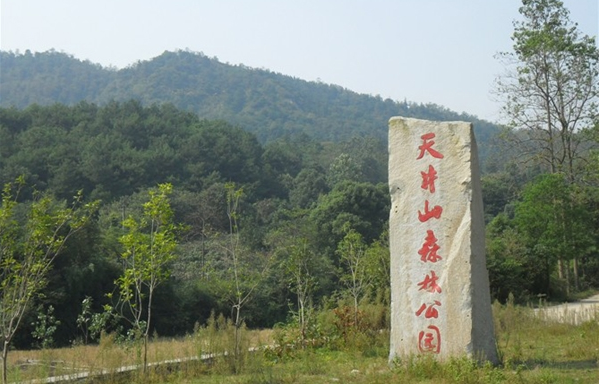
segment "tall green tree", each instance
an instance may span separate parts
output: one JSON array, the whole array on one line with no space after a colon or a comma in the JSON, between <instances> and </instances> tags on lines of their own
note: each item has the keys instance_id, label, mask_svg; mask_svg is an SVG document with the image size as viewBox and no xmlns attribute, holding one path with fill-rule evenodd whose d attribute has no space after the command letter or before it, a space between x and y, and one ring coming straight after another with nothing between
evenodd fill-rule
<instances>
[{"instance_id":1,"label":"tall green tree","mask_svg":"<svg viewBox=\"0 0 599 384\"><path fill-rule=\"evenodd\" d=\"M553 272L557 272L559 279L565 281L566 295L570 293L571 288L578 289L578 260L588 253L595 241L592 232L588 229L593 227L592 216L588 210L576 195L576 187L569 184L563 175L555 174L547 174L526 186L522 194L522 201L517 204L514 218L518 232L522 238L529 260L528 278L535 280L537 292L549 294L553 292L550 279Z\"/></svg>"},{"instance_id":2,"label":"tall green tree","mask_svg":"<svg viewBox=\"0 0 599 384\"><path fill-rule=\"evenodd\" d=\"M8 183L4 186L0 211L0 341L2 345L2 382L7 383L7 357L11 342L30 304L45 286L47 282L47 275L55 259L63 250L68 239L86 224L97 207L98 202L83 204L81 195L76 196L71 206L58 203L50 195L40 196L29 204L17 203L18 189L24 185L24 179L19 177L15 183ZM20 211L24 211L24 217L19 217Z\"/></svg>"},{"instance_id":3,"label":"tall green tree","mask_svg":"<svg viewBox=\"0 0 599 384\"><path fill-rule=\"evenodd\" d=\"M332 255L338 244L346 234L346 225L348 225L362 236L366 243L370 243L380 237L388 219L389 211L389 202L388 187L383 184L374 185L367 183L361 183L345 181L336 185L332 191L325 195L320 196L317 206L310 211L310 216L317 228L318 234L316 240L322 251Z\"/></svg>"},{"instance_id":4,"label":"tall green tree","mask_svg":"<svg viewBox=\"0 0 599 384\"><path fill-rule=\"evenodd\" d=\"M119 239L124 249L121 256L124 267L123 274L115 282L118 289L119 297L118 309L122 315L131 322L136 336L143 340L143 360L144 372L147 365L147 347L151 326L153 300L156 288L170 276L169 264L175 257L177 242L176 236L177 228L173 221L173 213L169 201L169 196L172 192L172 184L158 184L158 189L149 191L150 200L143 205L143 214L141 218L137 219L131 216L124 220L123 225L127 232Z\"/></svg>"},{"instance_id":5,"label":"tall green tree","mask_svg":"<svg viewBox=\"0 0 599 384\"><path fill-rule=\"evenodd\" d=\"M514 136L529 160L541 163L548 173L564 173L568 181L573 182L578 178L580 170L578 161L584 152L580 130L592 127L596 122L599 97L599 51L594 38L581 34L576 25L570 20L569 13L560 0L523 0L519 11L524 19L514 22L513 51L499 54L507 67L506 74L498 79L496 92L504 101L503 109L511 127L521 129L520 134Z\"/></svg>"}]
</instances>

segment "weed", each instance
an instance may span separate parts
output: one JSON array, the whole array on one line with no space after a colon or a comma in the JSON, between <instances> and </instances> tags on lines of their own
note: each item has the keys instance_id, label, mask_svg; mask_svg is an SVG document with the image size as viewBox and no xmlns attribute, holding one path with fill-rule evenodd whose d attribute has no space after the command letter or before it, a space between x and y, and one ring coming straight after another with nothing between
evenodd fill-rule
<instances>
[{"instance_id":1,"label":"weed","mask_svg":"<svg viewBox=\"0 0 599 384\"><path fill-rule=\"evenodd\" d=\"M85 371L98 373L103 369L111 373L88 381L107 383L243 383L261 384L339 382L366 383L386 383L390 382L458 384L481 383L531 383L596 383L599 372L599 324L593 321L576 326L551 323L534 317L532 308L519 307L509 301L507 305L493 304L498 338L504 365L496 368L489 364L481 365L466 357L440 361L428 356L413 356L388 365L389 329L377 330L376 308L361 307L363 315L359 331L347 332L345 338L334 322L343 320L331 308L319 313L309 340L302 343L297 324L278 325L272 332L242 330L244 352L237 357L229 353L235 346L234 325L222 316L212 315L205 326L197 326L193 334L180 339L168 340L154 337L149 346L150 360L155 361L195 356L204 361L188 361L152 367L145 375L139 372L115 373L118 367L135 364L136 358L132 347L118 342L114 334L102 333L98 346L80 345L69 348L39 351L13 351L10 363L10 381L24 381L53 375ZM248 351L249 346L255 347L252 352Z\"/></svg>"}]
</instances>

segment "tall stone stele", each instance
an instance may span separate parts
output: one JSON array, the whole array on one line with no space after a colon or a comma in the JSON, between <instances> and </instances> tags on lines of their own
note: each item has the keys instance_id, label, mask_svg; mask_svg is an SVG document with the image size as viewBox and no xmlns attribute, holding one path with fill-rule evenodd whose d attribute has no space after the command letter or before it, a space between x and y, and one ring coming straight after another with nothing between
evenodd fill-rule
<instances>
[{"instance_id":1,"label":"tall stone stele","mask_svg":"<svg viewBox=\"0 0 599 384\"><path fill-rule=\"evenodd\" d=\"M389 123L389 185L391 197L390 227L391 275L391 323L390 360L401 359L417 355L431 355L441 360L466 356L482 361L498 362L491 309L489 285L485 256L485 235L482 200L476 143L471 124L464 122L434 122L394 116Z\"/></svg>"}]
</instances>

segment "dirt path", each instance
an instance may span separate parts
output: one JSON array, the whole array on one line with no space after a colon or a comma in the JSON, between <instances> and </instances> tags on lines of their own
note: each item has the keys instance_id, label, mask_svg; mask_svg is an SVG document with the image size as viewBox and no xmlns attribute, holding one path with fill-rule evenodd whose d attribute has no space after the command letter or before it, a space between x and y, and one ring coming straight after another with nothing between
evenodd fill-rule
<instances>
[{"instance_id":1,"label":"dirt path","mask_svg":"<svg viewBox=\"0 0 599 384\"><path fill-rule=\"evenodd\" d=\"M540 317L548 320L577 325L589 321L599 321L599 295L596 295L589 298L573 303L568 303L536 309L534 310L536 315Z\"/></svg>"}]
</instances>

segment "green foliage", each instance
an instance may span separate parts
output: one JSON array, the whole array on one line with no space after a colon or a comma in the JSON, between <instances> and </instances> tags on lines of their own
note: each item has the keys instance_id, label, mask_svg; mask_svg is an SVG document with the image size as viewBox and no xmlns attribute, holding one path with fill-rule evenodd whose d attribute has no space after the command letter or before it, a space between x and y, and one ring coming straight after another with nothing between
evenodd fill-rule
<instances>
[{"instance_id":1,"label":"green foliage","mask_svg":"<svg viewBox=\"0 0 599 384\"><path fill-rule=\"evenodd\" d=\"M322 169L309 168L305 168L301 170L293 181L289 193L289 200L291 205L300 208L309 208L317 202L320 196L325 194L330 191L325 178L325 173Z\"/></svg>"},{"instance_id":2,"label":"green foliage","mask_svg":"<svg viewBox=\"0 0 599 384\"><path fill-rule=\"evenodd\" d=\"M168 199L172 189L171 184L162 184L158 186L158 191L149 191L150 200L143 205L144 210L142 219L137 220L131 216L124 220L123 225L127 232L120 240L124 248L122 258L127 266L123 275L117 281L122 299L134 306L136 301L142 298L142 286L146 286L151 290L157 285L167 279L170 273L166 266L174 259L177 243L175 236L176 228L172 221L172 213Z\"/></svg>"},{"instance_id":3,"label":"green foliage","mask_svg":"<svg viewBox=\"0 0 599 384\"><path fill-rule=\"evenodd\" d=\"M83 228L97 208L98 202L83 204L81 194L76 195L71 206L58 203L49 195L40 195L32 202L25 207L17 202L18 190L25 185L25 177L18 177L14 184L8 183L4 185L0 210L0 332L2 338L2 364L3 382L6 382L6 360L10 344L30 304L47 284L47 276L55 259L63 250L68 239ZM23 209L24 216L19 217L18 209Z\"/></svg>"},{"instance_id":4,"label":"green foliage","mask_svg":"<svg viewBox=\"0 0 599 384\"><path fill-rule=\"evenodd\" d=\"M366 183L344 182L335 187L330 193L321 197L317 205L311 212L311 218L316 223L320 236L319 243L324 249L334 250L339 241L345 236L345 232L348 225L362 236L365 242L369 243L379 237L388 218L389 206L388 188L383 184L375 185Z\"/></svg>"},{"instance_id":5,"label":"green foliage","mask_svg":"<svg viewBox=\"0 0 599 384\"><path fill-rule=\"evenodd\" d=\"M87 344L89 336L89 331L91 319L91 310L92 298L88 296L82 301L82 311L78 316L76 321L78 326L81 330L83 334L84 343Z\"/></svg>"},{"instance_id":6,"label":"green foliage","mask_svg":"<svg viewBox=\"0 0 599 384\"><path fill-rule=\"evenodd\" d=\"M232 323L235 328L235 347L230 352L236 360L243 359L242 346L242 336L245 320L242 314L246 307L255 297L259 287L263 282L270 265L269 255L261 252L254 252L246 246L240 234L242 218L241 210L244 191L234 183L225 183L226 211L228 222L228 233L222 234L215 239L215 243L218 247L219 267L211 270L212 276L210 280L213 290L229 307ZM236 366L242 363L238 360Z\"/></svg>"},{"instance_id":7,"label":"green foliage","mask_svg":"<svg viewBox=\"0 0 599 384\"><path fill-rule=\"evenodd\" d=\"M499 214L487 225L487 237L486 246L487 266L489 273L489 278L491 293L492 297L501 302L506 302L509 295L516 294L518 302L526 302L531 298L528 296L534 292L532 281L528 278L527 271L528 265L526 257L526 250L520 239L512 221L504 214Z\"/></svg>"},{"instance_id":8,"label":"green foliage","mask_svg":"<svg viewBox=\"0 0 599 384\"><path fill-rule=\"evenodd\" d=\"M109 326L110 321L113 319L113 314L111 310L106 310L99 312L92 312L93 297L86 296L82 303L81 313L77 316L76 323L83 335L83 343L87 344L89 340L99 340L101 335Z\"/></svg>"},{"instance_id":9,"label":"green foliage","mask_svg":"<svg viewBox=\"0 0 599 384\"><path fill-rule=\"evenodd\" d=\"M123 221L123 227L127 232L119 238L124 250L121 257L124 267L123 273L115 282L119 294L117 308L122 316L129 320L133 328L129 331L135 340L143 340L144 346L144 352L143 363L145 368L147 361L147 343L151 328L152 306L156 287L170 276L169 264L175 257L175 251L178 243L176 239L177 227L173 221L173 214L169 201L169 196L172 192L172 184L158 184L157 190L149 190L149 201L143 204L143 215L138 219L130 216ZM145 319L142 317L147 313Z\"/></svg>"},{"instance_id":10,"label":"green foliage","mask_svg":"<svg viewBox=\"0 0 599 384\"><path fill-rule=\"evenodd\" d=\"M570 182L580 180L587 151L582 143L583 137L578 133L584 129L591 129L596 123L599 92L599 50L593 37L582 35L575 24L569 17L569 12L560 0L523 0L519 11L523 19L514 22L513 51L500 54L508 67L506 75L499 79L497 90L504 100L504 109L512 127L522 129L517 141L523 158L538 163L547 173L563 173Z\"/></svg>"},{"instance_id":11,"label":"green foliage","mask_svg":"<svg viewBox=\"0 0 599 384\"><path fill-rule=\"evenodd\" d=\"M527 186L523 192L522 200L516 207L515 223L520 237L528 252L527 257L531 258L530 267L527 272L529 280L534 281L535 292L551 293L550 278L559 260L560 278L568 279L570 261L579 257L584 257L595 243L596 240L587 229L592 225L592 218L585 206L576 196L577 192L575 188L567 183L563 175L545 175ZM566 284L576 286L577 282L566 281Z\"/></svg>"},{"instance_id":12,"label":"green foliage","mask_svg":"<svg viewBox=\"0 0 599 384\"><path fill-rule=\"evenodd\" d=\"M316 276L316 254L309 248L307 239L298 239L298 243L293 245L287 260L284 262L285 266L285 272L289 279L290 290L297 295L297 315L300 332L301 342L305 342L307 335L307 329L311 321L312 309L312 295L318 283Z\"/></svg>"},{"instance_id":13,"label":"green foliage","mask_svg":"<svg viewBox=\"0 0 599 384\"><path fill-rule=\"evenodd\" d=\"M376 240L367 247L365 257L366 267L366 272L371 283L369 287L370 297L380 300L384 303L390 303L390 258L389 233L388 229L381 234L380 238Z\"/></svg>"},{"instance_id":14,"label":"green foliage","mask_svg":"<svg viewBox=\"0 0 599 384\"><path fill-rule=\"evenodd\" d=\"M514 218L510 219L507 214L499 214L487 225L487 259L492 295L503 303L508 297L512 292L520 303L533 299L536 294L548 295L552 300L562 300L577 291L585 288L586 271L592 271L596 254L597 238L594 231L588 231L595 226L591 208L594 204L588 189L584 189L568 184L563 175L543 175L525 186L522 192L521 200L515 203Z\"/></svg>"},{"instance_id":15,"label":"green foliage","mask_svg":"<svg viewBox=\"0 0 599 384\"><path fill-rule=\"evenodd\" d=\"M52 347L54 343L54 339L53 336L57 328L62 323L54 317L54 307L50 304L45 312L42 304L37 309L37 320L33 323L34 329L32 336L39 341L39 348L46 349Z\"/></svg>"},{"instance_id":16,"label":"green foliage","mask_svg":"<svg viewBox=\"0 0 599 384\"><path fill-rule=\"evenodd\" d=\"M520 187L514 177L507 172L502 171L486 175L481 178L484 211L485 217L485 222L489 223L492 219L500 214L509 212L510 209L513 209L513 202L517 197Z\"/></svg>"},{"instance_id":17,"label":"green foliage","mask_svg":"<svg viewBox=\"0 0 599 384\"><path fill-rule=\"evenodd\" d=\"M345 237L339 242L336 253L339 255L341 267L340 272L340 282L344 285L346 290L353 301L353 324L356 329L360 328L359 302L365 294L371 283L372 276L369 272L368 265L373 263L366 259L373 254L366 251L367 247L361 235L353 229L349 229L349 223L347 224Z\"/></svg>"}]
</instances>

